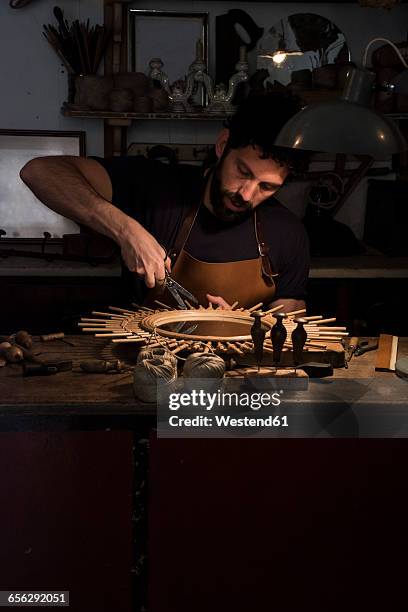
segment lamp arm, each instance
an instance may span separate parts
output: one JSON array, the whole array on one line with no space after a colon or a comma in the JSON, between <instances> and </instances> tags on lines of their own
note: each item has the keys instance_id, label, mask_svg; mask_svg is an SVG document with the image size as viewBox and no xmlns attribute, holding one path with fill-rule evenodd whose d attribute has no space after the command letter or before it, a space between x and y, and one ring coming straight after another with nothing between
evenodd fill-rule
<instances>
[{"instance_id":1,"label":"lamp arm","mask_svg":"<svg viewBox=\"0 0 408 612\"><path fill-rule=\"evenodd\" d=\"M372 44L376 42L383 42L387 43L392 46L397 55L405 68L408 68L408 65L397 46L389 40L385 38L378 37L371 40L367 45L364 52L363 59L363 68L366 68L367 64L368 56L368 51Z\"/></svg>"}]
</instances>

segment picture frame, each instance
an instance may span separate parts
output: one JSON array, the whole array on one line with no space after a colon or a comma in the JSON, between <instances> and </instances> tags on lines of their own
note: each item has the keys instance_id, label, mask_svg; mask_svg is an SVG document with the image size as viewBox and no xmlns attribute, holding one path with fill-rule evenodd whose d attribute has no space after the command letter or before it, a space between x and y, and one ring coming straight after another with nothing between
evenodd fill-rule
<instances>
[{"instance_id":1,"label":"picture frame","mask_svg":"<svg viewBox=\"0 0 408 612\"><path fill-rule=\"evenodd\" d=\"M196 56L196 44L199 39L202 43L204 61L208 69L208 12L193 12L150 10L143 10L130 7L128 13L129 56L128 61L129 71L149 73L149 61L154 58L160 58L164 64L163 71L168 75L170 84L177 80L184 79L188 72L189 67L193 62ZM202 97L204 102L204 91Z\"/></svg>"},{"instance_id":2,"label":"picture frame","mask_svg":"<svg viewBox=\"0 0 408 612\"><path fill-rule=\"evenodd\" d=\"M86 133L82 131L60 131L9 129L0 129L0 229L7 233L0 239L2 244L27 243L31 244L41 242L44 238L44 232L49 232L52 239L61 240L63 234L70 233L79 233L79 226L73 222L53 211L40 202L22 180L19 173L23 166L30 160L36 157L58 155L86 155Z\"/></svg>"}]
</instances>

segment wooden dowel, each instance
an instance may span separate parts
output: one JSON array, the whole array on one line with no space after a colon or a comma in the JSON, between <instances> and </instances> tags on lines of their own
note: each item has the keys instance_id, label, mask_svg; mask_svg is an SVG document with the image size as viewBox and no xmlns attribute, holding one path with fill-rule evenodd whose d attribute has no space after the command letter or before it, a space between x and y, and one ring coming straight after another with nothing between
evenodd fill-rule
<instances>
[{"instance_id":1,"label":"wooden dowel","mask_svg":"<svg viewBox=\"0 0 408 612\"><path fill-rule=\"evenodd\" d=\"M322 319L315 323L311 322L308 324L313 325L320 325L323 323L328 323L335 322L337 318L333 317L331 318Z\"/></svg>"},{"instance_id":2,"label":"wooden dowel","mask_svg":"<svg viewBox=\"0 0 408 612\"><path fill-rule=\"evenodd\" d=\"M282 309L283 307L283 305L278 305L268 310L263 312L262 315L263 316L270 314Z\"/></svg>"},{"instance_id":3,"label":"wooden dowel","mask_svg":"<svg viewBox=\"0 0 408 612\"><path fill-rule=\"evenodd\" d=\"M95 326L96 327L104 328L108 326L107 325L106 323L99 323L92 321L88 321L90 322L81 322L76 325L79 327L86 327L90 325L91 324Z\"/></svg>"},{"instance_id":4,"label":"wooden dowel","mask_svg":"<svg viewBox=\"0 0 408 612\"><path fill-rule=\"evenodd\" d=\"M298 314L305 313L306 311L305 307L304 309L295 310L295 311L288 312L285 314L289 317L290 316L294 316Z\"/></svg>"},{"instance_id":5,"label":"wooden dowel","mask_svg":"<svg viewBox=\"0 0 408 612\"><path fill-rule=\"evenodd\" d=\"M97 333L96 332L95 337L107 337L112 338L127 337L132 336L132 333L130 332L125 332L121 333Z\"/></svg>"},{"instance_id":6,"label":"wooden dowel","mask_svg":"<svg viewBox=\"0 0 408 612\"><path fill-rule=\"evenodd\" d=\"M115 338L111 341L114 343L142 343L146 342L146 339L144 338L132 337L128 338Z\"/></svg>"},{"instance_id":7,"label":"wooden dowel","mask_svg":"<svg viewBox=\"0 0 408 612\"><path fill-rule=\"evenodd\" d=\"M176 354L187 348L188 348L189 344L188 342L185 342L180 345L178 345L173 351L172 349L173 354Z\"/></svg>"},{"instance_id":8,"label":"wooden dowel","mask_svg":"<svg viewBox=\"0 0 408 612\"><path fill-rule=\"evenodd\" d=\"M235 343L231 342L227 342L227 347L231 349L238 354L243 355L244 353L244 351Z\"/></svg>"},{"instance_id":9,"label":"wooden dowel","mask_svg":"<svg viewBox=\"0 0 408 612\"><path fill-rule=\"evenodd\" d=\"M303 317L305 320L310 321L318 320L323 318L323 316L321 315L317 315L315 316L307 316Z\"/></svg>"},{"instance_id":10,"label":"wooden dowel","mask_svg":"<svg viewBox=\"0 0 408 612\"><path fill-rule=\"evenodd\" d=\"M93 316L94 315L98 315L106 317L106 316L110 318L111 320L114 319L123 319L128 318L124 315L114 314L107 312L92 311Z\"/></svg>"},{"instance_id":11,"label":"wooden dowel","mask_svg":"<svg viewBox=\"0 0 408 612\"><path fill-rule=\"evenodd\" d=\"M257 310L262 307L263 303L264 302L260 302L248 309L249 314L250 313L253 312L256 310Z\"/></svg>"},{"instance_id":12,"label":"wooden dowel","mask_svg":"<svg viewBox=\"0 0 408 612\"><path fill-rule=\"evenodd\" d=\"M327 331L331 331L329 330L336 331L347 331L347 327L345 326L324 326L320 327L314 326L310 326L310 328L307 326L305 326L305 329L316 329L316 328L320 331L324 330Z\"/></svg>"},{"instance_id":13,"label":"wooden dowel","mask_svg":"<svg viewBox=\"0 0 408 612\"><path fill-rule=\"evenodd\" d=\"M240 302L236 301L231 305L231 310L234 310L239 303Z\"/></svg>"},{"instance_id":14,"label":"wooden dowel","mask_svg":"<svg viewBox=\"0 0 408 612\"><path fill-rule=\"evenodd\" d=\"M113 311L125 314L136 314L134 310L130 310L112 306L109 306L108 308Z\"/></svg>"},{"instance_id":15,"label":"wooden dowel","mask_svg":"<svg viewBox=\"0 0 408 612\"><path fill-rule=\"evenodd\" d=\"M317 333L321 336L324 336L329 335L341 337L347 336L349 335L348 332L340 331L333 332L329 331L321 331L321 330Z\"/></svg>"},{"instance_id":16,"label":"wooden dowel","mask_svg":"<svg viewBox=\"0 0 408 612\"><path fill-rule=\"evenodd\" d=\"M167 305L163 303L158 300L154 300L156 304L160 305L161 306L167 310L172 310L172 308Z\"/></svg>"},{"instance_id":17,"label":"wooden dowel","mask_svg":"<svg viewBox=\"0 0 408 612\"><path fill-rule=\"evenodd\" d=\"M79 320L82 322L93 323L104 323L109 322L107 323L112 323L113 320L110 318L106 319L98 318L87 318L83 317Z\"/></svg>"}]
</instances>

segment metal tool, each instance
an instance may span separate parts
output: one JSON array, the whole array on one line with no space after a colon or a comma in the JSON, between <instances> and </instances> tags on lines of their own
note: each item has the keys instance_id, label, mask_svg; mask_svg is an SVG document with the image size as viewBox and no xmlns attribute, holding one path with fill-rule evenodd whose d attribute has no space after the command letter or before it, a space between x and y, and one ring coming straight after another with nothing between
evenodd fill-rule
<instances>
[{"instance_id":1,"label":"metal tool","mask_svg":"<svg viewBox=\"0 0 408 612\"><path fill-rule=\"evenodd\" d=\"M127 366L120 360L87 359L80 362L79 366L82 371L86 373L121 373L130 369L132 369Z\"/></svg>"},{"instance_id":2,"label":"metal tool","mask_svg":"<svg viewBox=\"0 0 408 612\"><path fill-rule=\"evenodd\" d=\"M191 294L188 290L174 280L166 270L165 288L167 288L181 309L186 309L188 308L181 296L182 295L192 303L198 305L198 301L196 297Z\"/></svg>"},{"instance_id":3,"label":"metal tool","mask_svg":"<svg viewBox=\"0 0 408 612\"><path fill-rule=\"evenodd\" d=\"M367 352L372 350L376 350L378 347L378 339L376 340L359 340L358 345L354 352L354 356L359 356Z\"/></svg>"},{"instance_id":4,"label":"metal tool","mask_svg":"<svg viewBox=\"0 0 408 612\"><path fill-rule=\"evenodd\" d=\"M181 296L182 294L190 302L193 304L198 305L199 302L195 296L171 277L170 273L169 273L165 267L165 279L163 284L163 288L168 289L180 308L184 310L188 308ZM168 256L168 252L166 248L162 245L161 245L165 252L164 261L165 262Z\"/></svg>"},{"instance_id":5,"label":"metal tool","mask_svg":"<svg viewBox=\"0 0 408 612\"><path fill-rule=\"evenodd\" d=\"M23 376L39 376L50 375L65 371L69 371L72 370L72 361L62 361L54 363L23 363Z\"/></svg>"}]
</instances>

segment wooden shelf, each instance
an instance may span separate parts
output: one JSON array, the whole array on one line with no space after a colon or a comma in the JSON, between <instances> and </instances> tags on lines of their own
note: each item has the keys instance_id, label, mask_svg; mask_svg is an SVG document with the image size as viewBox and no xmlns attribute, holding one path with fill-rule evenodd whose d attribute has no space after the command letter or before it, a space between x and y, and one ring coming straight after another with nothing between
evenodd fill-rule
<instances>
[{"instance_id":1,"label":"wooden shelf","mask_svg":"<svg viewBox=\"0 0 408 612\"><path fill-rule=\"evenodd\" d=\"M111 120L124 120L128 121L141 120L194 120L221 121L226 119L228 115L226 114L211 113L205 112L183 113L162 112L158 113L119 112L107 111L77 110L73 110L67 107L63 106L61 110L62 114L68 117L89 118Z\"/></svg>"}]
</instances>

